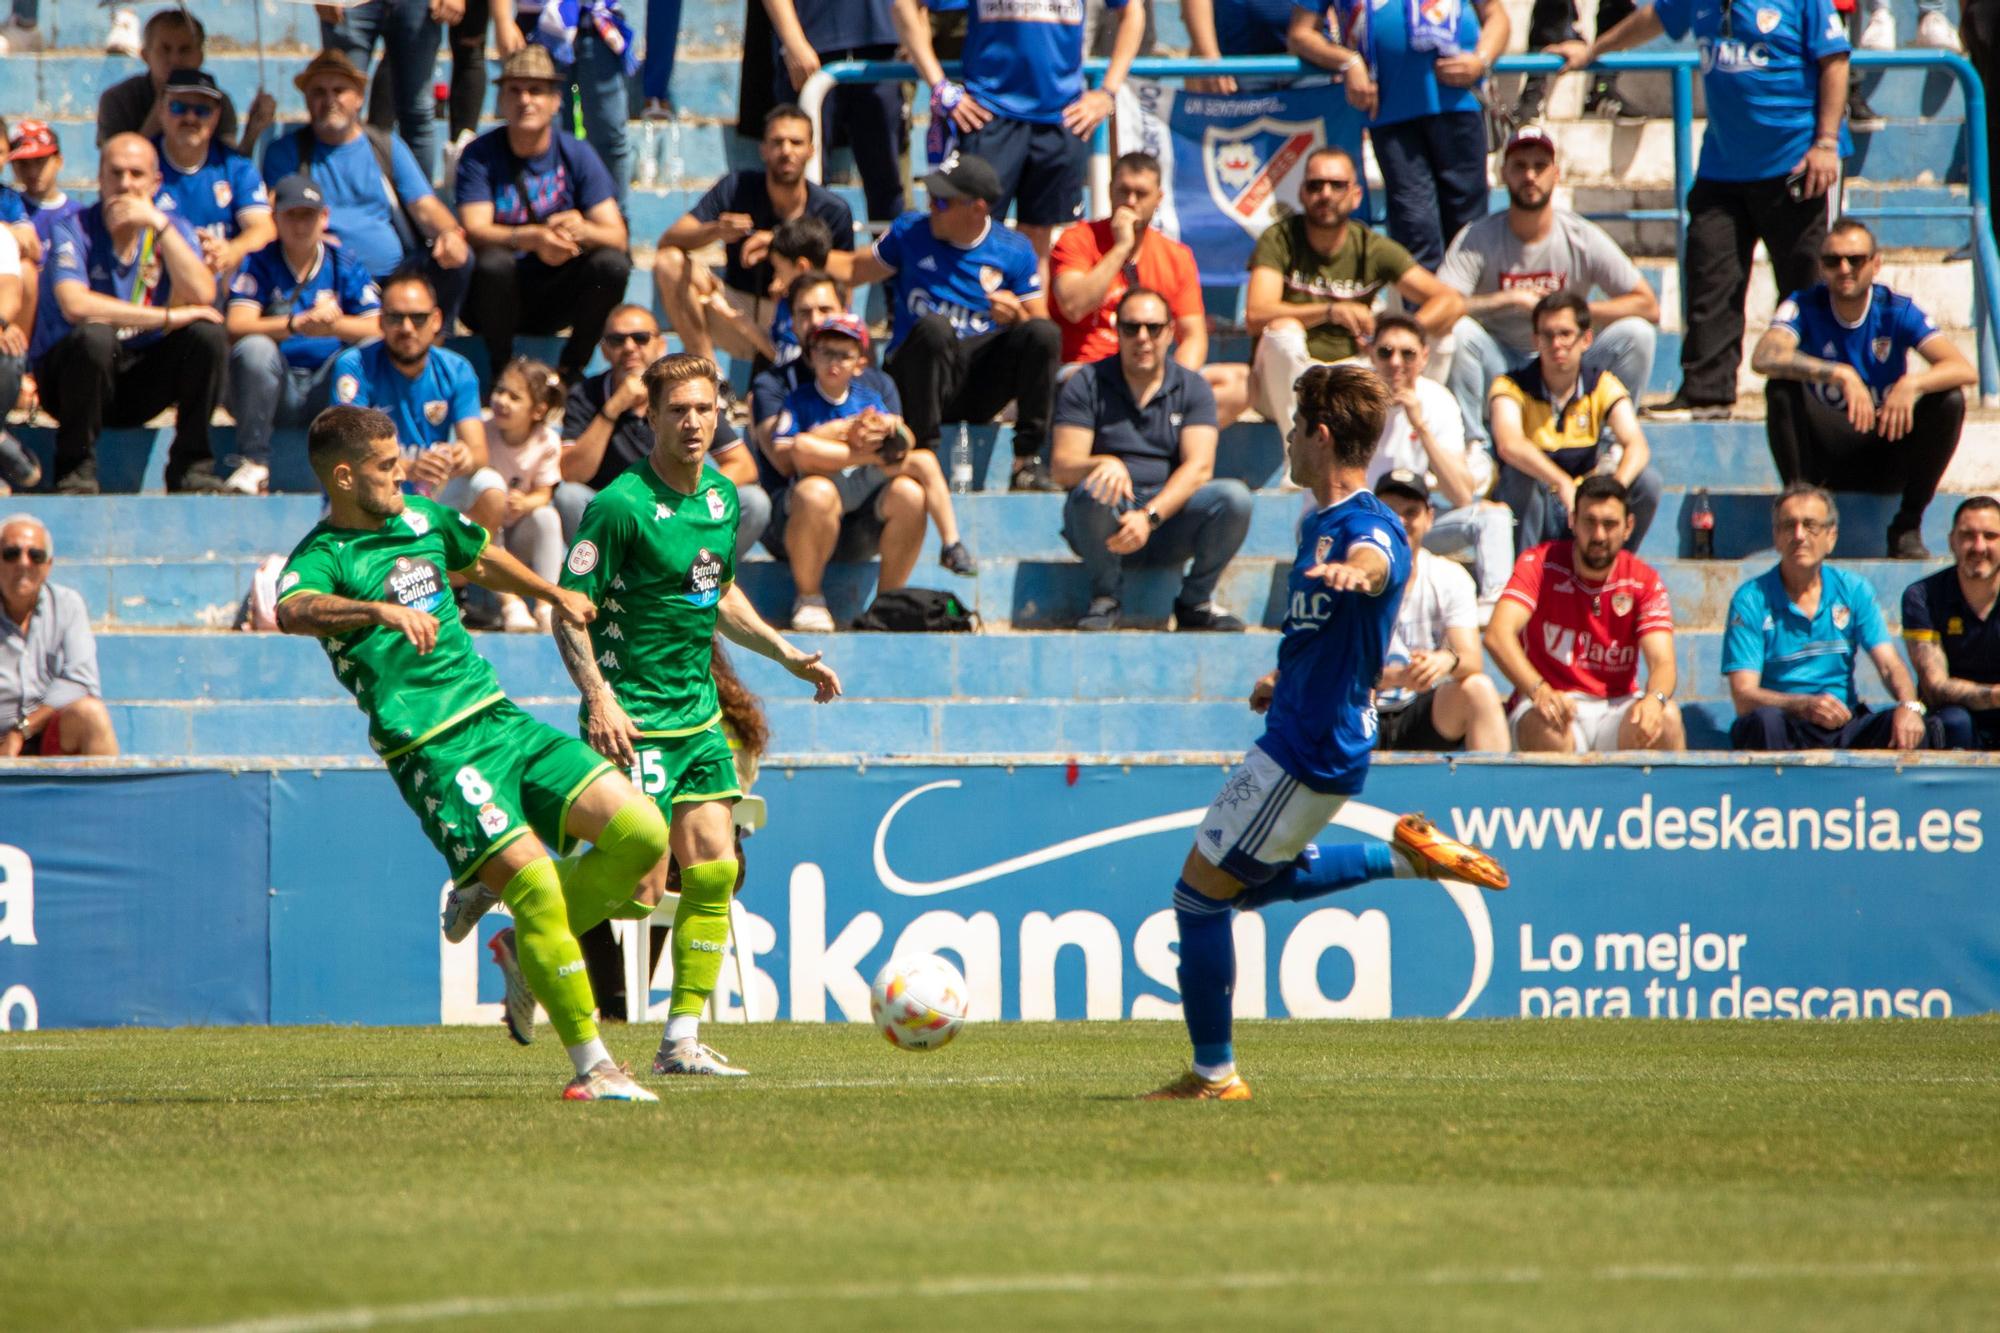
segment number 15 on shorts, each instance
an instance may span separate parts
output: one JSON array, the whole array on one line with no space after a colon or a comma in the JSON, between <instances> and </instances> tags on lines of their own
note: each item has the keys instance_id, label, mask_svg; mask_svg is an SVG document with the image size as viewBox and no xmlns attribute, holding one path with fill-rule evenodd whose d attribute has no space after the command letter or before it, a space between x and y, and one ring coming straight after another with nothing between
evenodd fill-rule
<instances>
[{"instance_id":1,"label":"number 15 on shorts","mask_svg":"<svg viewBox=\"0 0 2000 1333\"><path fill-rule=\"evenodd\" d=\"M637 759L629 771L633 783L647 796L656 796L666 790L668 779L661 751L657 749L641 749L637 752Z\"/></svg>"}]
</instances>

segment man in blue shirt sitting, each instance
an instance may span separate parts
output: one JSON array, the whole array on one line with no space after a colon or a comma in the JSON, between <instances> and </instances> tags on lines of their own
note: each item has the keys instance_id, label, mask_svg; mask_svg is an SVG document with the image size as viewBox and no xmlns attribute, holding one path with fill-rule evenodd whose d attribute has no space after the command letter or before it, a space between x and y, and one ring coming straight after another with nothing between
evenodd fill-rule
<instances>
[{"instance_id":1,"label":"man in blue shirt sitting","mask_svg":"<svg viewBox=\"0 0 2000 1333\"><path fill-rule=\"evenodd\" d=\"M309 178L296 174L280 180L272 198L279 239L249 256L230 287L225 323L233 344L229 364L229 406L237 424L237 449L224 481L230 489L254 495L268 484L271 436L275 426L303 427L330 403L332 367L343 347L380 337L380 293L359 262L325 241L329 215L322 194Z\"/></svg>"},{"instance_id":2,"label":"man in blue shirt sitting","mask_svg":"<svg viewBox=\"0 0 2000 1333\"><path fill-rule=\"evenodd\" d=\"M830 254L829 270L855 286L895 278L890 290L893 325L886 365L902 396L906 419L919 447L936 450L942 422L990 422L1010 400L1017 404L1012 490L1055 490L1040 455L1046 442L1062 339L1050 318L1036 255L1029 243L994 220L1004 193L994 167L975 155L955 153L923 180L931 200L931 213L907 213L864 255Z\"/></svg>"},{"instance_id":3,"label":"man in blue shirt sitting","mask_svg":"<svg viewBox=\"0 0 2000 1333\"><path fill-rule=\"evenodd\" d=\"M1780 556L1777 566L1739 586L1730 603L1721 665L1738 715L1729 734L1737 750L1896 749L1939 748L1942 730L1919 700L1910 676L1895 651L1872 590L1863 579L1825 563L1837 540L1838 514L1832 495L1818 487L1796 482L1783 490L1773 510L1773 537ZM1857 653L1867 654L1896 702L1892 709L1874 712L1860 702L1854 680Z\"/></svg>"},{"instance_id":4,"label":"man in blue shirt sitting","mask_svg":"<svg viewBox=\"0 0 2000 1333\"><path fill-rule=\"evenodd\" d=\"M1983 494L1965 500L1955 512L1950 540L1955 565L1911 584L1902 601L1903 636L1926 703L1935 709L1947 749L2000 750L2000 617L1993 614L2000 599L2000 500Z\"/></svg>"},{"instance_id":5,"label":"man in blue shirt sitting","mask_svg":"<svg viewBox=\"0 0 2000 1333\"><path fill-rule=\"evenodd\" d=\"M1958 446L1965 415L1964 389L1978 378L1971 362L1912 299L1876 282L1881 262L1872 233L1858 220L1836 220L1819 249L1823 282L1787 296L1753 353L1753 369L1769 376L1767 432L1773 459L1784 482L1804 481L1841 490L1901 493L1902 503L1886 534L1889 557L1922 560L1931 558L1921 539L1921 518ZM1914 349L1928 364L1922 372L1911 372L1907 354Z\"/></svg>"},{"instance_id":6,"label":"man in blue shirt sitting","mask_svg":"<svg viewBox=\"0 0 2000 1333\"><path fill-rule=\"evenodd\" d=\"M212 75L199 69L181 69L170 74L163 95L163 131L153 141L160 158L163 183L156 201L163 210L177 213L196 230L209 270L227 279L245 257L269 244L276 236L264 183L249 159L218 139L216 131L224 96Z\"/></svg>"},{"instance_id":7,"label":"man in blue shirt sitting","mask_svg":"<svg viewBox=\"0 0 2000 1333\"><path fill-rule=\"evenodd\" d=\"M1091 601L1077 629L1110 630L1119 624L1124 569L1163 564L1177 569L1191 560L1173 609L1178 630L1242 631L1245 623L1213 600L1217 582L1247 535L1253 499L1242 481L1213 478L1217 431L1216 398L1202 376L1171 359L1172 316L1164 297L1139 286L1126 292L1117 306L1118 354L1083 366L1066 381L1056 404L1052 478L1070 489L1063 534L1089 574Z\"/></svg>"},{"instance_id":8,"label":"man in blue shirt sitting","mask_svg":"<svg viewBox=\"0 0 2000 1333\"><path fill-rule=\"evenodd\" d=\"M54 227L44 269L29 356L45 406L57 420L54 471L58 493L98 494L95 450L103 425L138 426L172 406L177 423L164 474L169 491L219 492L210 439L210 419L221 393L228 339L214 304L217 288L192 227L154 204L161 178L154 146L136 134L119 134L104 143L99 166L100 201Z\"/></svg>"},{"instance_id":9,"label":"man in blue shirt sitting","mask_svg":"<svg viewBox=\"0 0 2000 1333\"><path fill-rule=\"evenodd\" d=\"M499 82L499 103L505 125L472 141L460 156L454 197L475 253L475 272L464 310L465 322L485 340L494 375L511 359L516 333L553 334L566 327L573 330L557 365L569 380L578 379L592 355L611 309L622 301L631 266L626 224L618 205L616 184L593 147L553 127L562 92L548 48L533 43L507 57Z\"/></svg>"}]
</instances>

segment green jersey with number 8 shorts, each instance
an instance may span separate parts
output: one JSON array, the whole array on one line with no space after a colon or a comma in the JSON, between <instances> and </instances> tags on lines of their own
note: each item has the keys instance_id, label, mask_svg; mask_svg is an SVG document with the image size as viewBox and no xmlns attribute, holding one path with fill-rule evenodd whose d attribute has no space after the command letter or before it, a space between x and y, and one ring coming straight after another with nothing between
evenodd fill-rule
<instances>
[{"instance_id":1,"label":"green jersey with number 8 shorts","mask_svg":"<svg viewBox=\"0 0 2000 1333\"><path fill-rule=\"evenodd\" d=\"M423 611L439 623L434 648L424 655L398 631L378 624L319 640L338 678L370 720L370 740L459 884L468 883L493 853L532 829L550 846L566 851L571 840L562 830L570 802L611 765L580 742L538 721L506 699L493 668L476 650L457 612L447 574L473 566L489 543L486 529L426 497L407 496L404 511L373 532L320 523L294 549L279 580L280 602L310 593L401 605Z\"/></svg>"},{"instance_id":2,"label":"green jersey with number 8 shorts","mask_svg":"<svg viewBox=\"0 0 2000 1333\"><path fill-rule=\"evenodd\" d=\"M597 494L583 516L560 579L561 587L585 594L600 610L590 629L598 669L642 737L632 778L670 818L673 804L738 798L740 791L709 664L720 599L733 581L738 502L735 484L713 468L703 468L699 488L692 496L673 489L643 457Z\"/></svg>"}]
</instances>

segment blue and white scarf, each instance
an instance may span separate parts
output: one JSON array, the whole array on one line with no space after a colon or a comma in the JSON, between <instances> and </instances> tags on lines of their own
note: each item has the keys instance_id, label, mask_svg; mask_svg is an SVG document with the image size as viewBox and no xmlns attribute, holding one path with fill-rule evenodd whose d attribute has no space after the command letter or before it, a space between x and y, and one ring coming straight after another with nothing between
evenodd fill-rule
<instances>
[{"instance_id":1,"label":"blue and white scarf","mask_svg":"<svg viewBox=\"0 0 2000 1333\"><path fill-rule=\"evenodd\" d=\"M609 50L620 56L624 74L629 78L637 73L640 64L632 30L621 13L617 0L549 0L541 10L534 35L536 41L548 48L556 64L565 68L574 65L576 58L574 45L579 27L587 21Z\"/></svg>"}]
</instances>

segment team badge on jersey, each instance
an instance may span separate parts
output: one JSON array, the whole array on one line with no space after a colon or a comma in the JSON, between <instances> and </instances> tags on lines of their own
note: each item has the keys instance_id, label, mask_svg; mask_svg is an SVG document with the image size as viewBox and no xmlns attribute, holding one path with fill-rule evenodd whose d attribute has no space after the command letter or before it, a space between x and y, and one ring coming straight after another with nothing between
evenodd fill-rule
<instances>
[{"instance_id":1,"label":"team badge on jersey","mask_svg":"<svg viewBox=\"0 0 2000 1333\"><path fill-rule=\"evenodd\" d=\"M336 381L335 396L338 401L344 404L352 404L358 395L359 389L358 379L355 375L340 375Z\"/></svg>"},{"instance_id":2,"label":"team badge on jersey","mask_svg":"<svg viewBox=\"0 0 2000 1333\"><path fill-rule=\"evenodd\" d=\"M447 583L440 569L429 560L398 557L384 584L385 600L429 613L435 611L445 600Z\"/></svg>"},{"instance_id":3,"label":"team badge on jersey","mask_svg":"<svg viewBox=\"0 0 2000 1333\"><path fill-rule=\"evenodd\" d=\"M598 550L592 541L584 540L576 543L570 551L567 561L567 567L572 574L582 576L595 568L598 560Z\"/></svg>"},{"instance_id":4,"label":"team badge on jersey","mask_svg":"<svg viewBox=\"0 0 2000 1333\"><path fill-rule=\"evenodd\" d=\"M1755 18L1758 31L1763 34L1769 34L1776 28L1781 20L1781 13L1775 8L1762 8L1757 11Z\"/></svg>"},{"instance_id":5,"label":"team badge on jersey","mask_svg":"<svg viewBox=\"0 0 2000 1333\"><path fill-rule=\"evenodd\" d=\"M225 180L216 180L212 186L212 190L215 206L219 208L228 208L233 201L233 192L229 183Z\"/></svg>"},{"instance_id":6,"label":"team badge on jersey","mask_svg":"<svg viewBox=\"0 0 2000 1333\"><path fill-rule=\"evenodd\" d=\"M1004 273L999 268L988 265L980 265L979 278L982 289L989 294L1000 288L1004 281Z\"/></svg>"},{"instance_id":7,"label":"team badge on jersey","mask_svg":"<svg viewBox=\"0 0 2000 1333\"><path fill-rule=\"evenodd\" d=\"M1619 592L1614 594L1611 600L1611 604L1615 615L1622 617L1630 614L1634 608L1635 602L1631 594L1624 592Z\"/></svg>"},{"instance_id":8,"label":"team badge on jersey","mask_svg":"<svg viewBox=\"0 0 2000 1333\"><path fill-rule=\"evenodd\" d=\"M717 490L711 488L706 493L706 501L708 510L712 519L719 521L725 518L726 512L726 504L723 498Z\"/></svg>"},{"instance_id":9,"label":"team badge on jersey","mask_svg":"<svg viewBox=\"0 0 2000 1333\"><path fill-rule=\"evenodd\" d=\"M433 426L440 425L445 421L448 410L447 402L440 400L432 400L425 403L423 409L423 414L427 422Z\"/></svg>"},{"instance_id":10,"label":"team badge on jersey","mask_svg":"<svg viewBox=\"0 0 2000 1333\"><path fill-rule=\"evenodd\" d=\"M691 604L698 607L707 607L719 601L721 564L719 557L706 548L701 548L690 566L684 598Z\"/></svg>"},{"instance_id":11,"label":"team badge on jersey","mask_svg":"<svg viewBox=\"0 0 2000 1333\"><path fill-rule=\"evenodd\" d=\"M402 516L406 527L415 535L421 536L427 534L430 530L430 523L428 517L419 511L406 508Z\"/></svg>"},{"instance_id":12,"label":"team badge on jersey","mask_svg":"<svg viewBox=\"0 0 2000 1333\"><path fill-rule=\"evenodd\" d=\"M1886 363L1889 359L1893 349L1893 340L1888 337L1879 337L1872 340L1870 345L1871 353L1878 362Z\"/></svg>"},{"instance_id":13,"label":"team badge on jersey","mask_svg":"<svg viewBox=\"0 0 2000 1333\"><path fill-rule=\"evenodd\" d=\"M1962 618L1957 616L1951 616L1947 621L1945 633L1949 636L1957 637L1964 634L1965 628Z\"/></svg>"},{"instance_id":14,"label":"team badge on jersey","mask_svg":"<svg viewBox=\"0 0 2000 1333\"><path fill-rule=\"evenodd\" d=\"M1848 627L1851 617L1851 611L1845 604L1833 606L1831 616L1832 622L1837 630L1845 631Z\"/></svg>"},{"instance_id":15,"label":"team badge on jersey","mask_svg":"<svg viewBox=\"0 0 2000 1333\"><path fill-rule=\"evenodd\" d=\"M1322 535L1316 540L1314 558L1316 564L1325 564L1332 552L1333 540L1330 535Z\"/></svg>"},{"instance_id":16,"label":"team badge on jersey","mask_svg":"<svg viewBox=\"0 0 2000 1333\"><path fill-rule=\"evenodd\" d=\"M489 802L481 807L478 817L479 825L488 836L496 836L508 827L510 818L504 810Z\"/></svg>"},{"instance_id":17,"label":"team badge on jersey","mask_svg":"<svg viewBox=\"0 0 2000 1333\"><path fill-rule=\"evenodd\" d=\"M280 594L289 591L300 583L301 577L297 571L288 571L281 578L278 587Z\"/></svg>"}]
</instances>

